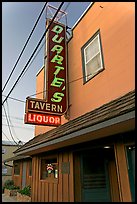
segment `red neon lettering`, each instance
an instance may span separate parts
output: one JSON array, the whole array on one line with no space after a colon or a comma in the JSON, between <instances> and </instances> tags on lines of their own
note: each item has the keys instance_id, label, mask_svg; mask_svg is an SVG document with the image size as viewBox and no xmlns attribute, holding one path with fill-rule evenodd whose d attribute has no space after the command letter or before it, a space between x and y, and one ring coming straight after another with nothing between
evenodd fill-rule
<instances>
[{"instance_id":1,"label":"red neon lettering","mask_svg":"<svg viewBox=\"0 0 137 204\"><path fill-rule=\"evenodd\" d=\"M27 113L25 116L25 123L33 124L48 125L60 125L61 123L61 118L60 116L48 115L41 114Z\"/></svg>"},{"instance_id":2,"label":"red neon lettering","mask_svg":"<svg viewBox=\"0 0 137 204\"><path fill-rule=\"evenodd\" d=\"M42 118L43 119L41 115L38 115L36 119L37 119L38 122L42 122Z\"/></svg>"},{"instance_id":3,"label":"red neon lettering","mask_svg":"<svg viewBox=\"0 0 137 204\"><path fill-rule=\"evenodd\" d=\"M60 118L56 117L55 120L55 124L60 124Z\"/></svg>"}]
</instances>

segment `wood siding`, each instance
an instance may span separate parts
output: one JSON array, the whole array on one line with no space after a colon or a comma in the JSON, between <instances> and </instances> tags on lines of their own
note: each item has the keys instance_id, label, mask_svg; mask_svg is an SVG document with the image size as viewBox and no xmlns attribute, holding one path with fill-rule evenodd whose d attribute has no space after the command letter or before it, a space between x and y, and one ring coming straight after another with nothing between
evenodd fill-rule
<instances>
[{"instance_id":1,"label":"wood siding","mask_svg":"<svg viewBox=\"0 0 137 204\"><path fill-rule=\"evenodd\" d=\"M20 162L20 175L14 175L14 166L13 169L13 178L15 186L19 186L21 190L22 186L22 168L23 164L21 160Z\"/></svg>"},{"instance_id":2,"label":"wood siding","mask_svg":"<svg viewBox=\"0 0 137 204\"><path fill-rule=\"evenodd\" d=\"M120 199L118 185L117 177L116 168L115 161L113 160L111 161L109 161L109 166L108 164L109 172L109 178L110 186L111 196L112 202L120 202Z\"/></svg>"},{"instance_id":3,"label":"wood siding","mask_svg":"<svg viewBox=\"0 0 137 204\"><path fill-rule=\"evenodd\" d=\"M123 202L130 202L132 201L131 196L129 180L127 166L126 157L125 153L124 144L121 142L117 142L119 143L116 143L114 147L115 147L115 152L117 171L118 181L120 193L120 201Z\"/></svg>"},{"instance_id":4,"label":"wood siding","mask_svg":"<svg viewBox=\"0 0 137 204\"><path fill-rule=\"evenodd\" d=\"M74 200L73 178L73 157L72 153L68 152L64 152L66 153L59 153L58 156L58 163L59 171L58 178L58 182L52 182L44 180L40 180L40 157L38 156L34 156L32 160L32 167L33 171L32 173L33 177L32 184L32 202L73 202ZM62 174L61 170L62 166L62 162L69 162L70 166L70 171L71 172Z\"/></svg>"},{"instance_id":5,"label":"wood siding","mask_svg":"<svg viewBox=\"0 0 137 204\"><path fill-rule=\"evenodd\" d=\"M30 185L31 187L32 178L33 177L29 175L29 170L30 166L28 161L27 163L26 172L26 186Z\"/></svg>"},{"instance_id":6,"label":"wood siding","mask_svg":"<svg viewBox=\"0 0 137 204\"><path fill-rule=\"evenodd\" d=\"M15 186L19 186L21 190L22 188L22 183L23 169L23 162L21 159L20 164L20 175L14 175L14 166L13 169L13 174L12 178L14 181ZM25 161L27 162L26 171L26 186L31 185L32 180L32 176L29 176L29 161Z\"/></svg>"}]
</instances>

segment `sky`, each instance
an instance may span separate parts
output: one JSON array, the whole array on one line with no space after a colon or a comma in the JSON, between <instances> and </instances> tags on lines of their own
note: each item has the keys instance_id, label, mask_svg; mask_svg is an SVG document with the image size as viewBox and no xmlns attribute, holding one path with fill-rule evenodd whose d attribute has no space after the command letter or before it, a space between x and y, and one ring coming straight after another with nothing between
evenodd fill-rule
<instances>
[{"instance_id":1,"label":"sky","mask_svg":"<svg viewBox=\"0 0 137 204\"><path fill-rule=\"evenodd\" d=\"M14 66L33 27L45 3L46 2L2 2L2 88L3 88ZM30 63L26 72L21 78L7 100L2 108L2 140L13 141L12 136L16 142L20 141L27 142L34 137L34 125L24 124L25 102L27 97L36 93L36 75L42 67L44 63L44 39L39 47L40 50L34 59L32 63ZM12 76L9 81L6 87L2 93L2 101L7 96L29 59L42 36L45 31L46 16L47 17L54 14L53 10L48 7L43 13L37 26L27 46L14 71ZM65 17L62 18L62 22L67 24L71 29L73 26L91 2L65 2L60 10L64 10L67 14L66 17L67 21L65 21ZM48 5L58 8L61 2L49 2ZM4 107L9 118L10 130L9 129L5 114Z\"/></svg>"}]
</instances>

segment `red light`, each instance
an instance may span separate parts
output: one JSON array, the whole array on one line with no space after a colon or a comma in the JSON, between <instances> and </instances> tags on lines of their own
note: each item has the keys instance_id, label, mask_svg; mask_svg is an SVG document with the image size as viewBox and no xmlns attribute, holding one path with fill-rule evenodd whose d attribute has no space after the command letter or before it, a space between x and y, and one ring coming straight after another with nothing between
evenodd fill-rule
<instances>
[{"instance_id":1,"label":"red light","mask_svg":"<svg viewBox=\"0 0 137 204\"><path fill-rule=\"evenodd\" d=\"M55 115L44 114L34 113L29 113L29 112L25 114L25 117L24 122L27 124L44 125L51 126L57 126L61 125L61 116Z\"/></svg>"}]
</instances>

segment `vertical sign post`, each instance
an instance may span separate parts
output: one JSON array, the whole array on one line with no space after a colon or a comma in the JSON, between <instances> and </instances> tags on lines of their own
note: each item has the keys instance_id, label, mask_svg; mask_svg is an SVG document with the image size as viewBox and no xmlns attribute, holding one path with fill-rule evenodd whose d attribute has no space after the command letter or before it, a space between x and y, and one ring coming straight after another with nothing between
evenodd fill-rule
<instances>
[{"instance_id":1,"label":"vertical sign post","mask_svg":"<svg viewBox=\"0 0 137 204\"><path fill-rule=\"evenodd\" d=\"M46 86L46 90L47 96L46 94L47 102L49 103L53 103L62 107L62 114L66 113L67 107L67 75L67 67L66 62L67 64L66 55L66 29L65 25L61 24L58 22L53 22L50 27L47 36L47 54L46 73L46 79L47 77ZM49 23L51 22L50 18L47 22L49 26Z\"/></svg>"},{"instance_id":2,"label":"vertical sign post","mask_svg":"<svg viewBox=\"0 0 137 204\"><path fill-rule=\"evenodd\" d=\"M48 31L46 38L46 50L47 54L46 65L45 64L46 70L46 99L39 99L27 98L26 102L26 106L25 123L29 124L44 125L53 126L57 126L61 125L61 115L65 114L67 110L68 105L67 100L67 65L66 54L67 56L66 49L66 29L65 25L61 24L58 22L52 22ZM49 18L46 25L50 24L51 20Z\"/></svg>"}]
</instances>

